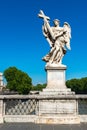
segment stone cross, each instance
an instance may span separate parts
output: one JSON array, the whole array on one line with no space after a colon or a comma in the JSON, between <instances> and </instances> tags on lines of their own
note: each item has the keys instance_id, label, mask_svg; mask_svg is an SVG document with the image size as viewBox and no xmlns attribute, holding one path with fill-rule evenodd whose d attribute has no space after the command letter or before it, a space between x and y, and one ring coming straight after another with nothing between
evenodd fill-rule
<instances>
[{"instance_id":1,"label":"stone cross","mask_svg":"<svg viewBox=\"0 0 87 130\"><path fill-rule=\"evenodd\" d=\"M50 20L50 18L44 14L45 13L41 10L40 9L40 14L37 15L41 18L43 18L44 22L44 25L46 25L46 27L48 30L52 38L53 39L54 39L54 35L50 26L48 20Z\"/></svg>"},{"instance_id":2,"label":"stone cross","mask_svg":"<svg viewBox=\"0 0 87 130\"><path fill-rule=\"evenodd\" d=\"M45 20L50 20L50 18L44 14L44 13L41 9L40 12L38 15L39 17L44 19Z\"/></svg>"}]
</instances>

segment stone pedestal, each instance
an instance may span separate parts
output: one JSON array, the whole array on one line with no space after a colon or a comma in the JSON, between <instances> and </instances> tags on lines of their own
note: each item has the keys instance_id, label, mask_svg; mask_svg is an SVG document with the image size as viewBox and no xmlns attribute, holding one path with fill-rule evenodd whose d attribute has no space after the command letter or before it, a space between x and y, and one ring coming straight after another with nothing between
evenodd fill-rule
<instances>
[{"instance_id":1,"label":"stone pedestal","mask_svg":"<svg viewBox=\"0 0 87 130\"><path fill-rule=\"evenodd\" d=\"M61 66L52 67L48 66L45 68L47 72L47 87L45 88L54 89L66 89L65 80L65 74L66 66L63 65Z\"/></svg>"},{"instance_id":2,"label":"stone pedestal","mask_svg":"<svg viewBox=\"0 0 87 130\"><path fill-rule=\"evenodd\" d=\"M47 98L47 95L43 95L46 96L46 99L40 99L39 102L39 106L38 111L37 113L38 117L36 121L36 123L40 123L55 124L78 124L80 123L80 119L77 112L78 108L76 107L78 107L77 102L75 99L71 99L70 97L64 98L62 98L62 95L60 99L59 96L56 96L52 98L51 96L51 99L49 95Z\"/></svg>"},{"instance_id":3,"label":"stone pedestal","mask_svg":"<svg viewBox=\"0 0 87 130\"><path fill-rule=\"evenodd\" d=\"M62 65L60 66L46 66L47 76L47 86L43 91L39 93L41 97L46 97L44 101L44 99L40 100L39 101L39 106L38 111L37 113L39 117L37 121L37 123L50 123L57 124L55 123L60 124L70 124L68 123L73 124L73 123L75 124L80 123L80 120L78 116L77 115L77 103L75 99L71 99L70 96L75 96L75 92L72 92L71 89L67 88L65 82L65 74L66 66ZM65 98L63 97L64 95L65 97Z\"/></svg>"},{"instance_id":4,"label":"stone pedestal","mask_svg":"<svg viewBox=\"0 0 87 130\"><path fill-rule=\"evenodd\" d=\"M57 116L64 115L76 115L76 110L77 104L76 106L76 101L72 99L73 100L67 99L51 99L47 100L41 100L39 103L39 109L40 107L39 111L39 115L47 115L45 116L49 115L53 116L53 115Z\"/></svg>"},{"instance_id":5,"label":"stone pedestal","mask_svg":"<svg viewBox=\"0 0 87 130\"><path fill-rule=\"evenodd\" d=\"M75 93L76 92L71 92L71 89L66 87L65 80L66 80L65 77L66 66L64 65L60 65L56 66L46 66L45 70L47 71L47 85L45 89L44 88L42 92L40 92L40 95L74 95Z\"/></svg>"}]
</instances>

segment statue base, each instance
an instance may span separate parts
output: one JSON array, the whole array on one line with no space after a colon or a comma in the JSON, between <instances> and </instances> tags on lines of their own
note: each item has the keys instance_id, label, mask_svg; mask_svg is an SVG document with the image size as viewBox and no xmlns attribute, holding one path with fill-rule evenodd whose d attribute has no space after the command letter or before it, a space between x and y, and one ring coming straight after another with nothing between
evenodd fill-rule
<instances>
[{"instance_id":1,"label":"statue base","mask_svg":"<svg viewBox=\"0 0 87 130\"><path fill-rule=\"evenodd\" d=\"M47 87L45 88L52 89L66 89L65 80L65 74L66 66L62 65L57 65L59 66L46 66L45 70L47 71Z\"/></svg>"},{"instance_id":2,"label":"statue base","mask_svg":"<svg viewBox=\"0 0 87 130\"><path fill-rule=\"evenodd\" d=\"M39 107L37 108L36 113L38 117L36 121L36 123L40 123L55 124L78 124L80 123L80 119L77 112L77 102L75 98L72 98L76 95L72 96L68 95L65 96L65 95L58 96L60 95L56 96L58 95L51 96L47 95L40 95L39 103Z\"/></svg>"},{"instance_id":3,"label":"statue base","mask_svg":"<svg viewBox=\"0 0 87 130\"><path fill-rule=\"evenodd\" d=\"M65 74L66 66L64 65L52 65L50 66L46 66L45 70L47 71L47 85L45 89L43 89L43 91L38 94L42 95L74 95L75 93L76 92L72 92L71 89L66 87L65 80Z\"/></svg>"},{"instance_id":4,"label":"statue base","mask_svg":"<svg viewBox=\"0 0 87 130\"><path fill-rule=\"evenodd\" d=\"M72 98L75 96L75 92L72 92L71 89L67 88L65 82L65 74L66 66L62 65L57 65L59 66L46 66L47 76L47 86L43 91L39 93L40 98L39 101L39 108L37 110L38 120L37 118L37 123L42 123L63 124L75 124L80 123L80 120L78 116L77 115L77 102L75 98Z\"/></svg>"},{"instance_id":5,"label":"statue base","mask_svg":"<svg viewBox=\"0 0 87 130\"><path fill-rule=\"evenodd\" d=\"M58 96L63 95L75 95L75 92L71 91L71 89L70 88L62 89L57 89L53 88L53 89L52 89L47 88L43 89L43 91L38 93L41 95L54 95L52 96L57 95L55 96L60 95Z\"/></svg>"}]
</instances>

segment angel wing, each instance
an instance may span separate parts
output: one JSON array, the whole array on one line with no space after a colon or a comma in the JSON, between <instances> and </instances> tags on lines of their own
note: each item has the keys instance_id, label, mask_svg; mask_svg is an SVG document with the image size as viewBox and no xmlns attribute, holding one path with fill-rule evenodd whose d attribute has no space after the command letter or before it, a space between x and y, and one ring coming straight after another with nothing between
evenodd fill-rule
<instances>
[{"instance_id":1,"label":"angel wing","mask_svg":"<svg viewBox=\"0 0 87 130\"><path fill-rule=\"evenodd\" d=\"M65 30L64 38L66 45L66 47L70 50L71 50L70 43L71 33L71 29L70 25L66 22L64 22L64 32Z\"/></svg>"}]
</instances>

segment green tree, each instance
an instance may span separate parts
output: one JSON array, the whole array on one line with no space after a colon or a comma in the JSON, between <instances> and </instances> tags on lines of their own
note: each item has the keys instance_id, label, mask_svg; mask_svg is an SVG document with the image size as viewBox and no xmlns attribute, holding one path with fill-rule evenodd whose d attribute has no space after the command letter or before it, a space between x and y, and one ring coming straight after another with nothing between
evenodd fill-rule
<instances>
[{"instance_id":1,"label":"green tree","mask_svg":"<svg viewBox=\"0 0 87 130\"><path fill-rule=\"evenodd\" d=\"M6 86L9 90L13 91L11 90L16 91L20 94L28 94L32 87L32 80L26 73L21 71L22 70L19 70L15 67L10 67L4 71L4 76L7 82L7 86Z\"/></svg>"},{"instance_id":2,"label":"green tree","mask_svg":"<svg viewBox=\"0 0 87 130\"><path fill-rule=\"evenodd\" d=\"M33 86L32 90L38 91L42 91L45 87L46 89L46 84L38 84L35 86Z\"/></svg>"},{"instance_id":3,"label":"green tree","mask_svg":"<svg viewBox=\"0 0 87 130\"><path fill-rule=\"evenodd\" d=\"M76 92L76 94L87 94L87 77L79 79L74 79L68 80L66 81L66 85L67 87L72 89L72 90Z\"/></svg>"}]
</instances>

